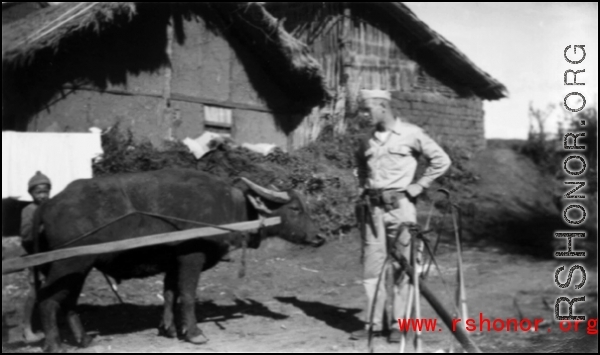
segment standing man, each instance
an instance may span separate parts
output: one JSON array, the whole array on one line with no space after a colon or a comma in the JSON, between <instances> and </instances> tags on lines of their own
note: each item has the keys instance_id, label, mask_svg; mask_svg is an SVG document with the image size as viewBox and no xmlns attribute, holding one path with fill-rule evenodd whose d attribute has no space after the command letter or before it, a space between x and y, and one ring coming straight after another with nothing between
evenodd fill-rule
<instances>
[{"instance_id":1,"label":"standing man","mask_svg":"<svg viewBox=\"0 0 600 355\"><path fill-rule=\"evenodd\" d=\"M391 107L391 95L388 91L374 90L361 90L360 113L370 117L374 129L358 150L356 157L359 183L359 194L369 199L372 222L367 225L365 237L363 241L364 263L364 272L363 281L368 299L366 327L351 334L351 340L367 339L369 322L378 279L383 267L387 254L387 242L393 240L401 224L407 222L416 223L416 198L450 167L451 161L441 147L420 128L395 117ZM405 318L406 307L403 303L408 299L409 285L409 277L404 273L394 287L393 313L395 319L391 319L388 342L400 342L400 334L396 318ZM373 329L375 334L380 335L384 327L382 323L386 294L384 282L380 283L373 318ZM411 235L404 227L399 239L401 247L400 252L410 261ZM418 180L414 181L418 158L421 154L429 161L426 170ZM398 275L398 265L394 265L394 274Z\"/></svg>"}]
</instances>

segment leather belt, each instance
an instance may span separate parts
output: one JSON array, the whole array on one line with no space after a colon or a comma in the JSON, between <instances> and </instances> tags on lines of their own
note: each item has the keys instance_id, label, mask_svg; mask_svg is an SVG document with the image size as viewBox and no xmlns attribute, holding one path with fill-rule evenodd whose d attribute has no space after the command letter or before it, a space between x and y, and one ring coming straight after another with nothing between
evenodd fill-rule
<instances>
[{"instance_id":1,"label":"leather belt","mask_svg":"<svg viewBox=\"0 0 600 355\"><path fill-rule=\"evenodd\" d=\"M400 208L400 199L410 199L406 192L393 189L367 189L365 193L371 205L374 206L383 207L387 211Z\"/></svg>"}]
</instances>

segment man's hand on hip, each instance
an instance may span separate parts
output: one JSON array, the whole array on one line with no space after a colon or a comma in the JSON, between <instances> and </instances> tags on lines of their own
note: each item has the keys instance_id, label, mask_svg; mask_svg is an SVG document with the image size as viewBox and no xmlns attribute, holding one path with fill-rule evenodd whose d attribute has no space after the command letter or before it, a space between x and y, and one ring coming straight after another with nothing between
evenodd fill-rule
<instances>
[{"instance_id":1,"label":"man's hand on hip","mask_svg":"<svg viewBox=\"0 0 600 355\"><path fill-rule=\"evenodd\" d=\"M410 184L406 189L406 191L409 196L413 198L415 198L422 193L424 189L421 185L417 184Z\"/></svg>"}]
</instances>

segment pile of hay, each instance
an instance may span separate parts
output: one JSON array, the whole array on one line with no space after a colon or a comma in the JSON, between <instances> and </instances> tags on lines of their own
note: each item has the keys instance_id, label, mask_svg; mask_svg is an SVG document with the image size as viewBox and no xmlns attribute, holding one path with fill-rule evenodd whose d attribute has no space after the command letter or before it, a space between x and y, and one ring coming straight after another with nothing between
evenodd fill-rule
<instances>
[{"instance_id":1,"label":"pile of hay","mask_svg":"<svg viewBox=\"0 0 600 355\"><path fill-rule=\"evenodd\" d=\"M347 232L355 226L354 213L354 200L356 199L357 183L351 171L352 164L351 142L341 139L319 142L291 154L278 150L266 156L256 153L244 148L221 145L197 161L193 155L182 142L170 142L162 149L158 149L148 142L136 142L130 132L123 132L115 128L103 136L102 142L104 153L102 159L94 163L94 176L100 176L110 174L152 171L167 168L184 168L200 170L218 176L231 183L238 177L246 177L265 187L272 185L282 190L293 189L305 195L311 214L319 225L323 233L331 235Z\"/></svg>"}]
</instances>

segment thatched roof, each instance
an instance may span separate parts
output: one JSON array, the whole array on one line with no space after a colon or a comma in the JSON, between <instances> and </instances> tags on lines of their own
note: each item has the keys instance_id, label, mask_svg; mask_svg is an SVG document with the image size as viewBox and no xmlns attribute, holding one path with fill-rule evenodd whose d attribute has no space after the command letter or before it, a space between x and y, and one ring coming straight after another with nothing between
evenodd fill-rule
<instances>
[{"instance_id":1,"label":"thatched roof","mask_svg":"<svg viewBox=\"0 0 600 355\"><path fill-rule=\"evenodd\" d=\"M286 21L286 29L292 33L302 33L308 28L312 28L310 23L328 20L328 11L336 12L350 7L353 21L359 22L364 21L386 32L400 47L405 55L416 62L433 76L452 87L460 90L461 94L477 96L483 99L496 100L507 96L507 88L476 65L463 53L441 35L432 29L422 21L405 5L399 2L359 2L337 3L339 7L324 6L330 3L270 2L265 5L269 11L282 20L292 18ZM318 29L326 26L320 23L313 26ZM301 20L297 19L299 12Z\"/></svg>"},{"instance_id":2,"label":"thatched roof","mask_svg":"<svg viewBox=\"0 0 600 355\"><path fill-rule=\"evenodd\" d=\"M178 7L187 7L191 12L214 11L220 15L223 26L220 30L226 31L228 35L235 37L255 55L261 59L274 75L274 80L294 94L303 95L309 91L307 100L315 103L324 101L329 97L321 72L321 67L317 60L310 56L308 48L279 27L276 19L271 16L260 3L178 3ZM137 10L139 6L164 6L166 11L170 11L172 3L153 4L126 2L112 2L110 3L64 3L43 9L15 22L2 26L2 56L3 66L22 67L32 62L38 52L50 48L59 51L62 43L73 37L93 31L100 37L108 29L113 30L141 14ZM284 74L272 69L285 70Z\"/></svg>"},{"instance_id":3,"label":"thatched roof","mask_svg":"<svg viewBox=\"0 0 600 355\"><path fill-rule=\"evenodd\" d=\"M40 9L50 6L50 4L46 2L2 2L2 23L7 24L15 21L27 15L32 12L38 11Z\"/></svg>"},{"instance_id":4,"label":"thatched roof","mask_svg":"<svg viewBox=\"0 0 600 355\"><path fill-rule=\"evenodd\" d=\"M222 2L211 5L220 12L227 29L242 43L249 47L255 55L268 65L268 72L284 74L278 79L280 84L301 97L307 95L321 97L324 101L331 98L325 82L321 65L310 53L309 48L302 42L286 32L280 22L268 12L261 3L232 3Z\"/></svg>"},{"instance_id":5,"label":"thatched roof","mask_svg":"<svg viewBox=\"0 0 600 355\"><path fill-rule=\"evenodd\" d=\"M99 33L115 23L117 19L130 19L135 13L135 5L131 3L61 3L63 4L48 7L33 13L15 22L2 26L2 56L3 64L13 64L22 65L34 58L36 51L50 47L57 48L62 40L84 29L93 28Z\"/></svg>"},{"instance_id":6,"label":"thatched roof","mask_svg":"<svg viewBox=\"0 0 600 355\"><path fill-rule=\"evenodd\" d=\"M505 86L480 68L450 42L418 18L407 6L400 2L374 2L373 5L379 7L385 12L393 16L396 20L396 25L400 27L406 35L410 36L415 45L419 46L424 55L430 55L434 63L439 67L440 71L452 77L454 81L470 88L474 94L484 99L495 100L507 97L508 92Z\"/></svg>"}]
</instances>

